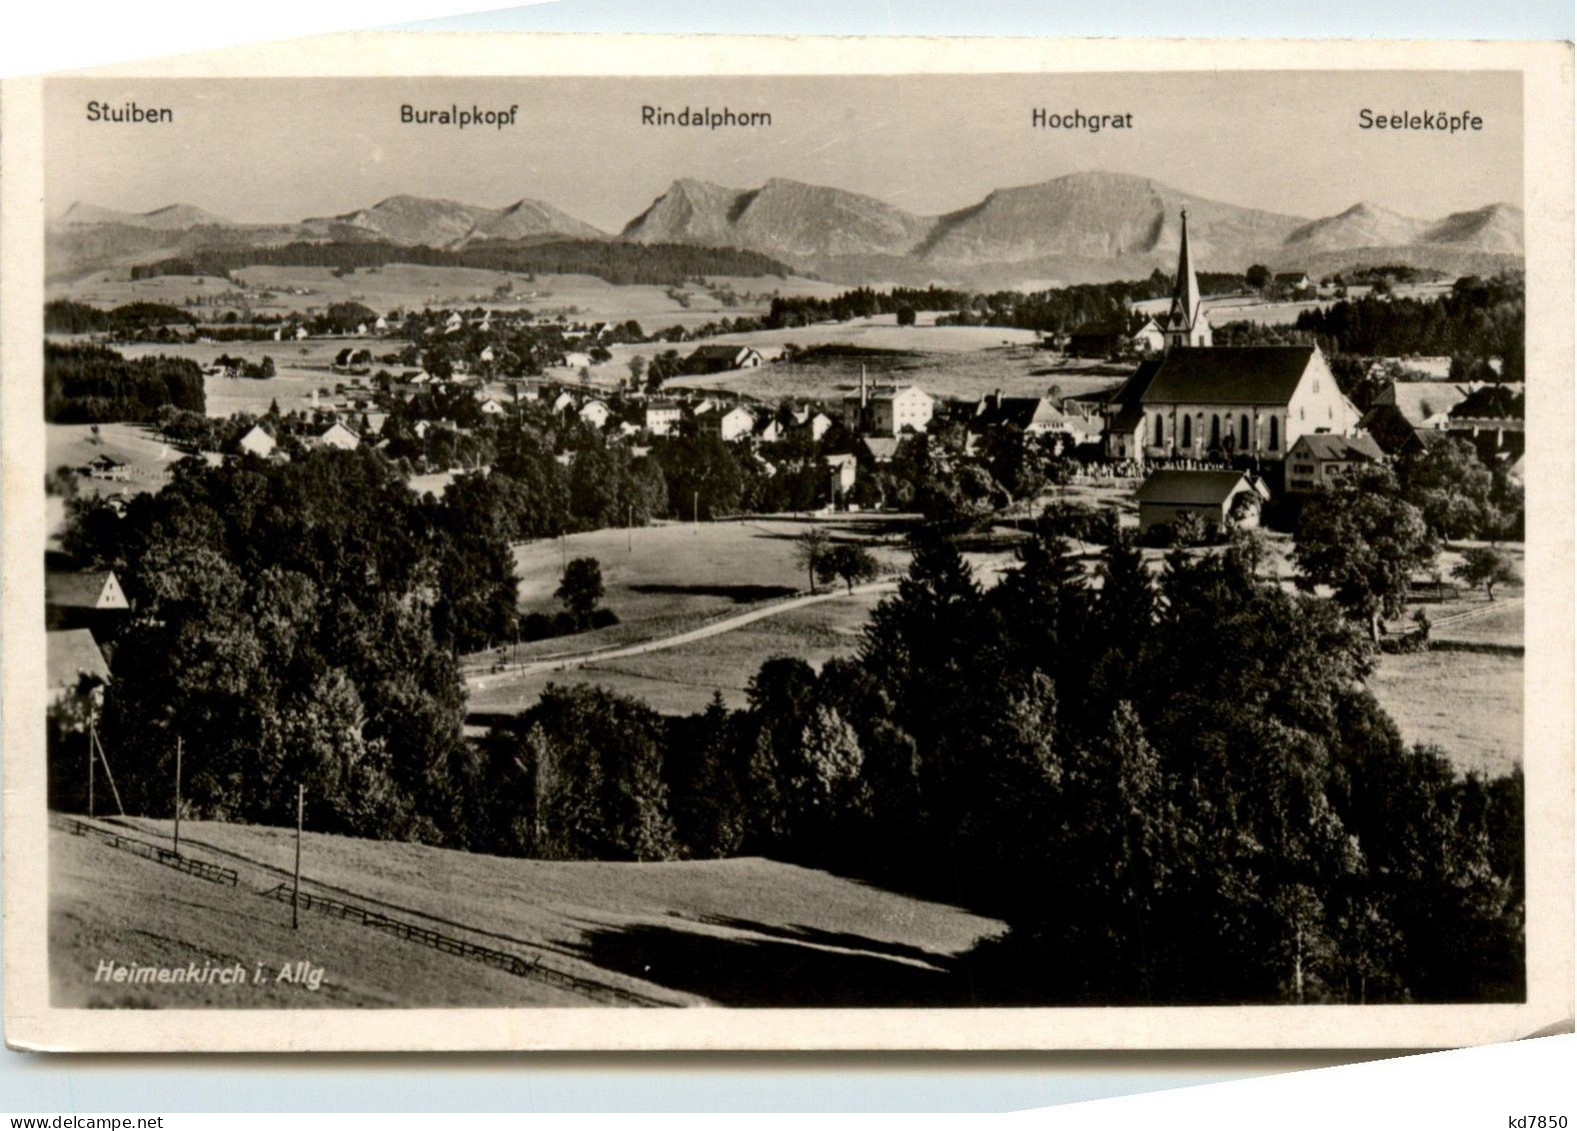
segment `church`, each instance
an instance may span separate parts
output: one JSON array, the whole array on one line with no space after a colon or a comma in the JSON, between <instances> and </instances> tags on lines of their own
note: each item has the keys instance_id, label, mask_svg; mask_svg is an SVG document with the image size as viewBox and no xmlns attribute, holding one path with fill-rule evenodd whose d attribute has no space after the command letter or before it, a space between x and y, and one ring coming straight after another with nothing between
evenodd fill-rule
<instances>
[{"instance_id":1,"label":"church","mask_svg":"<svg viewBox=\"0 0 1577 1131\"><path fill-rule=\"evenodd\" d=\"M1360 414L1340 390L1319 349L1314 346L1215 347L1188 244L1187 212L1184 208L1178 268L1170 307L1163 323L1164 354L1143 362L1107 405L1106 455L1111 459L1142 460L1183 459L1229 461L1239 457L1279 461L1301 436L1318 433L1348 434L1356 427Z\"/></svg>"}]
</instances>

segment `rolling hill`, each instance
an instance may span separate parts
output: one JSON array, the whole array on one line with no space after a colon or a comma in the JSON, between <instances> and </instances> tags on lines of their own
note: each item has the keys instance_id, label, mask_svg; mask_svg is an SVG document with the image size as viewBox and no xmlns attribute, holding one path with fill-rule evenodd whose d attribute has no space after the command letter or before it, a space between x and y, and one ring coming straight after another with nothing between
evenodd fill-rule
<instances>
[{"instance_id":1,"label":"rolling hill","mask_svg":"<svg viewBox=\"0 0 1577 1131\"><path fill-rule=\"evenodd\" d=\"M59 277L223 247L270 247L295 241L373 242L444 250L560 239L740 249L842 283L945 283L985 287L1099 281L1171 269L1177 251L1180 210L1186 207L1196 262L1207 269L1233 272L1258 261L1276 269L1326 273L1347 267L1388 263L1440 269L1502 270L1521 266L1524 218L1520 209L1501 202L1435 219L1413 218L1365 201L1332 216L1311 219L1210 200L1137 175L1084 171L1033 184L997 189L970 206L939 216L919 216L868 195L779 177L747 190L681 177L613 237L543 201L525 198L501 209L399 194L354 211L282 225L236 224L184 203L140 214L78 203L56 221L49 234L50 276Z\"/></svg>"},{"instance_id":2,"label":"rolling hill","mask_svg":"<svg viewBox=\"0 0 1577 1131\"><path fill-rule=\"evenodd\" d=\"M321 910L303 909L300 931L291 931L289 903L261 897L291 875L294 830L183 820L183 854L239 872L236 887L207 882L89 837L51 830L50 956L52 997L56 1005L208 1008L615 1004L744 1006L957 1004L968 991L955 960L1003 928L998 921L825 873L758 858L666 863L559 862L495 857L417 845L307 833L303 855L303 890L403 924L540 964L548 974L522 976ZM326 971L319 992L268 981L256 986L108 986L92 982L96 964L108 954L121 963L178 966L209 961L275 969L289 961L308 960ZM135 819L97 825L168 846L169 822Z\"/></svg>"}]
</instances>

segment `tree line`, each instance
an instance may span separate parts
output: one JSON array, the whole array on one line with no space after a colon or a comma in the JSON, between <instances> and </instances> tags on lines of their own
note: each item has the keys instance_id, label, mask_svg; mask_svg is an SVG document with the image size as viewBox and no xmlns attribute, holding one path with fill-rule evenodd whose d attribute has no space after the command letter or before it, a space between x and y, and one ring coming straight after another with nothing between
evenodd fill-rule
<instances>
[{"instance_id":1,"label":"tree line","mask_svg":"<svg viewBox=\"0 0 1577 1131\"><path fill-rule=\"evenodd\" d=\"M1520 277L1500 276L1488 279L1472 276L1457 280L1451 291L1434 300L1370 295L1300 312L1295 328L1315 335L1328 353L1400 357L1417 354L1481 360L1493 357L1501 361L1500 380L1517 383L1523 380L1526 325L1524 283Z\"/></svg>"},{"instance_id":2,"label":"tree line","mask_svg":"<svg viewBox=\"0 0 1577 1131\"><path fill-rule=\"evenodd\" d=\"M857 657L813 669L798 658L769 659L750 681L747 707L666 719L637 700L595 687L550 687L536 707L492 733L478 773L496 803L472 830L476 850L562 859L652 860L762 854L952 901L1004 918L1011 930L963 959L974 1002L1061 1004L1520 1000L1523 993L1522 777L1460 776L1436 750L1408 747L1364 686L1372 656L1362 636L1330 602L1255 581L1251 547L1241 544L1198 558L1175 552L1155 579L1126 535L1101 550L1095 588L1060 538L1041 532L1025 546L1018 569L984 591L949 540L922 535L908 577L870 619Z\"/></svg>"},{"instance_id":3,"label":"tree line","mask_svg":"<svg viewBox=\"0 0 1577 1131\"><path fill-rule=\"evenodd\" d=\"M205 397L202 370L191 360L158 356L127 359L114 350L94 345L63 345L45 342L44 395L45 420L58 423L92 423L148 420L162 407L200 413L204 411Z\"/></svg>"},{"instance_id":4,"label":"tree line","mask_svg":"<svg viewBox=\"0 0 1577 1131\"><path fill-rule=\"evenodd\" d=\"M508 241L486 241L455 249L351 241L299 242L261 247L226 246L201 249L176 259L143 266L145 271L155 273L189 273L224 277L237 268L258 265L357 269L403 263L435 267L464 267L529 274L588 274L618 285L677 285L697 276L788 276L790 268L757 252L679 244L641 244L616 240L556 239L531 244Z\"/></svg>"}]
</instances>

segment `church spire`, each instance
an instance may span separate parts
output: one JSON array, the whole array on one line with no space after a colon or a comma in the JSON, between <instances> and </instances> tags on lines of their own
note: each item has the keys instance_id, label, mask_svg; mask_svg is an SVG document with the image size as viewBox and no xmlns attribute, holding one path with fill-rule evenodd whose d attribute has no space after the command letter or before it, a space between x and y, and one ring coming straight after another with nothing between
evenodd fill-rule
<instances>
[{"instance_id":1,"label":"church spire","mask_svg":"<svg viewBox=\"0 0 1577 1131\"><path fill-rule=\"evenodd\" d=\"M1172 300L1164 330L1167 346L1209 346L1213 337L1208 322L1202 311L1200 290L1189 249L1187 227L1187 208L1181 208L1181 229L1179 258Z\"/></svg>"}]
</instances>

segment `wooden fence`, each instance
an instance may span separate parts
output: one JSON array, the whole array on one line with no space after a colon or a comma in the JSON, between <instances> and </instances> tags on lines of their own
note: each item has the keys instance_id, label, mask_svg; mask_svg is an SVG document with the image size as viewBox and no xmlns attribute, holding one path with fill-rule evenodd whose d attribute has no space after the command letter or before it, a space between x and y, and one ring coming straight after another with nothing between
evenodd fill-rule
<instances>
[{"instance_id":1,"label":"wooden fence","mask_svg":"<svg viewBox=\"0 0 1577 1131\"><path fill-rule=\"evenodd\" d=\"M51 814L51 824L74 835L93 838L120 850L130 852L179 871L218 884L234 887L239 883L237 871L187 856L180 855L171 849L132 837L63 814Z\"/></svg>"},{"instance_id":2,"label":"wooden fence","mask_svg":"<svg viewBox=\"0 0 1577 1131\"><path fill-rule=\"evenodd\" d=\"M484 964L515 976L534 978L578 994L614 1004L649 1005L661 1004L634 992L592 981L544 964L541 955L529 958L488 947L328 897L303 891L297 896L298 906L387 933L401 939ZM292 898L291 884L282 883L259 894L288 904Z\"/></svg>"}]
</instances>

